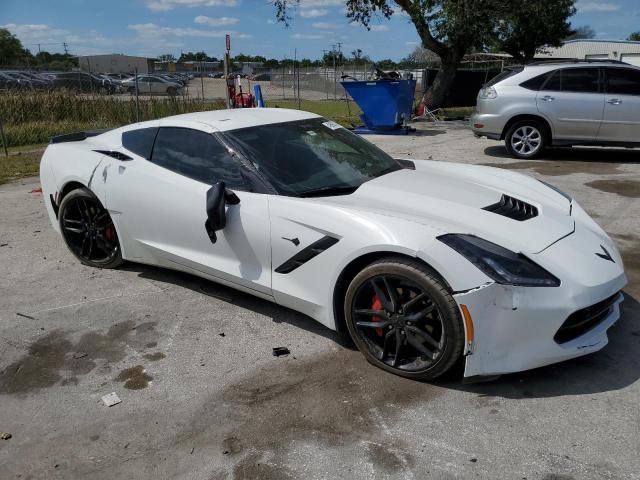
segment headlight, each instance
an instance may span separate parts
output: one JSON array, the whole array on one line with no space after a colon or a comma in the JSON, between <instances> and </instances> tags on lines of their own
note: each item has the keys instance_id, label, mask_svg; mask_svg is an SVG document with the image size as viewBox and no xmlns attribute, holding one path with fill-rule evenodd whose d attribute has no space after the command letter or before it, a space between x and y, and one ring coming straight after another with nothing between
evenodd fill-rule
<instances>
[{"instance_id":1,"label":"headlight","mask_svg":"<svg viewBox=\"0 0 640 480\"><path fill-rule=\"evenodd\" d=\"M559 279L523 255L515 253L498 245L472 235L458 234L447 234L436 238L458 252L488 276L500 284L519 286L550 287L556 287L560 285Z\"/></svg>"}]
</instances>

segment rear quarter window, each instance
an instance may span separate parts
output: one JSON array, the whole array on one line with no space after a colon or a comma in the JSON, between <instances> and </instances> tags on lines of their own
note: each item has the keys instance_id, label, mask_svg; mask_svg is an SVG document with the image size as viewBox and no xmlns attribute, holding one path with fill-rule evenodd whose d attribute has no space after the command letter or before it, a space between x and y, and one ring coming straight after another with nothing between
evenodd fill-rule
<instances>
[{"instance_id":1,"label":"rear quarter window","mask_svg":"<svg viewBox=\"0 0 640 480\"><path fill-rule=\"evenodd\" d=\"M495 76L485 84L485 87L490 87L497 84L497 83L505 80L523 71L523 67L518 67L514 68L507 69L503 71Z\"/></svg>"},{"instance_id":2,"label":"rear quarter window","mask_svg":"<svg viewBox=\"0 0 640 480\"><path fill-rule=\"evenodd\" d=\"M150 159L155 139L158 131L158 127L153 127L151 128L145 128L127 131L122 134L122 143L124 148L148 160Z\"/></svg>"},{"instance_id":3,"label":"rear quarter window","mask_svg":"<svg viewBox=\"0 0 640 480\"><path fill-rule=\"evenodd\" d=\"M544 84L551 74L553 72L546 72L546 73L536 76L520 84L521 87L531 90L536 91L540 90Z\"/></svg>"}]
</instances>

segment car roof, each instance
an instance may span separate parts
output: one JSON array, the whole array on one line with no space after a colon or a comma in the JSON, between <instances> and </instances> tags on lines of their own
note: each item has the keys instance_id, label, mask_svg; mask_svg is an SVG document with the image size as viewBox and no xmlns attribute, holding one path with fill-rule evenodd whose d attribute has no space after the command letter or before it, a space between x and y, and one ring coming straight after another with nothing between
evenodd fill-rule
<instances>
[{"instance_id":1,"label":"car roof","mask_svg":"<svg viewBox=\"0 0 640 480\"><path fill-rule=\"evenodd\" d=\"M204 124L218 131L226 131L262 125L315 118L320 118L320 116L309 112L298 110L274 108L248 108L244 109L235 109L215 110L191 113L172 116L161 119L160 126L187 126L187 124L199 123Z\"/></svg>"}]
</instances>

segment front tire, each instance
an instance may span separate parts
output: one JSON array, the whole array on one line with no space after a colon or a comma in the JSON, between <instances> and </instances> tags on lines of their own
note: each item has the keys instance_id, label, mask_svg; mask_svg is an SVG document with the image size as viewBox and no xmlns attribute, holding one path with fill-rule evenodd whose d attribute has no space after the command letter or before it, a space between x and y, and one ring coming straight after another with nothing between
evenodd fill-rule
<instances>
[{"instance_id":1,"label":"front tire","mask_svg":"<svg viewBox=\"0 0 640 480\"><path fill-rule=\"evenodd\" d=\"M540 155L544 149L547 143L546 130L540 122L533 120L526 120L516 123L510 127L505 136L505 145L508 152L512 157L520 159L531 159Z\"/></svg>"},{"instance_id":2,"label":"front tire","mask_svg":"<svg viewBox=\"0 0 640 480\"><path fill-rule=\"evenodd\" d=\"M116 268L124 263L117 233L110 215L91 191L85 188L81 188L72 191L63 198L58 212L60 229L68 248L82 263L93 267L111 269Z\"/></svg>"},{"instance_id":3,"label":"front tire","mask_svg":"<svg viewBox=\"0 0 640 480\"><path fill-rule=\"evenodd\" d=\"M440 278L424 264L416 260L392 257L379 260L367 266L353 279L347 290L344 304L346 324L353 341L370 363L387 371L404 377L421 380L432 380L450 370L462 354L464 346L464 328L457 304Z\"/></svg>"}]
</instances>

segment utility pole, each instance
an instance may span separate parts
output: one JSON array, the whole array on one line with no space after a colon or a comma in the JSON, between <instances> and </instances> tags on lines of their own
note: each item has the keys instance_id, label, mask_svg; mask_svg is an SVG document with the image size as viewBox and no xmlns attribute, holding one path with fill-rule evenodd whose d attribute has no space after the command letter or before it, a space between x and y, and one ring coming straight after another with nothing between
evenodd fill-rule
<instances>
[{"instance_id":1,"label":"utility pole","mask_svg":"<svg viewBox=\"0 0 640 480\"><path fill-rule=\"evenodd\" d=\"M337 98L337 76L336 55L336 50L335 45L332 45L333 68L334 74L334 100L338 99Z\"/></svg>"},{"instance_id":2,"label":"utility pole","mask_svg":"<svg viewBox=\"0 0 640 480\"><path fill-rule=\"evenodd\" d=\"M65 53L65 55L68 55L68 44L65 42L63 42L63 46Z\"/></svg>"}]
</instances>

